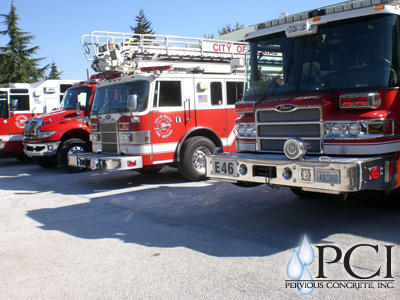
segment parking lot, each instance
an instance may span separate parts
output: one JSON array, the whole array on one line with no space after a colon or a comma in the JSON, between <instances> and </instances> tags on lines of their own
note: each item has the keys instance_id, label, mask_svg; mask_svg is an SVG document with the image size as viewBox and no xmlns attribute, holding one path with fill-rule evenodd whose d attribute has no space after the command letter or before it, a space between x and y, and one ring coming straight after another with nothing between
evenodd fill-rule
<instances>
[{"instance_id":1,"label":"parking lot","mask_svg":"<svg viewBox=\"0 0 400 300\"><path fill-rule=\"evenodd\" d=\"M166 168L156 175L142 175L136 172L121 172L100 174L93 172L73 174L65 173L59 168L45 170L32 163L2 158L0 162L0 299L300 299L305 297L296 290L295 282L289 280L286 270L294 249L300 246L305 233L312 246L316 260L307 268L315 281L315 289L308 298L314 299L400 299L399 242L400 216L399 193L385 199L381 196L354 197L343 204L329 197L299 198L286 188L274 190L265 185L252 188L241 188L228 183L209 181L192 183L184 181L174 168ZM326 246L323 259L318 246ZM321 273L321 262L325 278L316 279ZM338 250L342 253L341 258L332 263L338 256Z\"/></svg>"}]
</instances>

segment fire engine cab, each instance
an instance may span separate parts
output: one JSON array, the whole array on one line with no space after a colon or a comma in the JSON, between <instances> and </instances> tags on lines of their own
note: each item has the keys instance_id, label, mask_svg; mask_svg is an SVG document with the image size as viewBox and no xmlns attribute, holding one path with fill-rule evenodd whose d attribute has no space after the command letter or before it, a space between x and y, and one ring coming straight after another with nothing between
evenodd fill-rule
<instances>
[{"instance_id":1,"label":"fire engine cab","mask_svg":"<svg viewBox=\"0 0 400 300\"><path fill-rule=\"evenodd\" d=\"M228 151L235 150L234 120L238 117L234 109L236 101L242 98L244 75L244 61L247 43L155 35L135 35L127 33L94 32L82 37L82 44L87 58L92 61L92 68L98 72L103 72L95 78L107 78L98 83L91 113L90 126L93 153L75 153L69 155L69 165L94 170L137 170L141 172L157 172L167 165L177 166L181 174L188 180L200 180L205 178L205 155L213 153L216 147L222 147Z\"/></svg>"},{"instance_id":2,"label":"fire engine cab","mask_svg":"<svg viewBox=\"0 0 400 300\"><path fill-rule=\"evenodd\" d=\"M351 192L371 190L389 192L399 186L398 169L400 145L400 2L387 0L346 1L347 2L303 13L288 16L256 25L256 30L250 33L245 40L249 43L249 53L247 58L244 100L236 104L236 111L242 115L236 122L237 130L237 152L211 155L207 157L207 175L213 179L227 181L246 186L264 183L274 187L289 186L296 195L304 195L308 192L332 193L344 198Z\"/></svg>"},{"instance_id":3,"label":"fire engine cab","mask_svg":"<svg viewBox=\"0 0 400 300\"><path fill-rule=\"evenodd\" d=\"M66 90L73 85L76 80L47 80L31 84L27 83L13 83L0 85L0 153L11 153L15 154L19 157L23 154L22 145L22 137L25 121L32 117L51 111L59 106L63 96Z\"/></svg>"},{"instance_id":4,"label":"fire engine cab","mask_svg":"<svg viewBox=\"0 0 400 300\"><path fill-rule=\"evenodd\" d=\"M94 94L96 87L96 81L92 80L77 82L70 88L66 92L64 97L58 109L41 115L40 117L30 118L25 123L23 139L24 153L29 157L33 157L34 161L40 166L44 168L53 168L59 165L69 172L77 172L81 169L69 166L67 159L68 154L74 152L85 152L91 150L91 143L89 139L90 131L84 118L89 116ZM77 113L78 106L79 116Z\"/></svg>"}]
</instances>

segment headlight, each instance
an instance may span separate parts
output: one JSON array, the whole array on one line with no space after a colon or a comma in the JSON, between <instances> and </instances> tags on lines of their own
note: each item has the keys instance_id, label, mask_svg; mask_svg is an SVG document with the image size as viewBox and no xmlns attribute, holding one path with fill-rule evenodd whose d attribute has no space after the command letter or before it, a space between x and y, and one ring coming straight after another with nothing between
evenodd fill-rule
<instances>
[{"instance_id":1,"label":"headlight","mask_svg":"<svg viewBox=\"0 0 400 300\"><path fill-rule=\"evenodd\" d=\"M46 138L51 136L57 132L55 131L51 131L49 132L38 132L38 138Z\"/></svg>"},{"instance_id":2,"label":"headlight","mask_svg":"<svg viewBox=\"0 0 400 300\"><path fill-rule=\"evenodd\" d=\"M254 130L253 126L249 125L247 125L245 129L245 133L248 137L252 137L254 134Z\"/></svg>"},{"instance_id":3,"label":"headlight","mask_svg":"<svg viewBox=\"0 0 400 300\"><path fill-rule=\"evenodd\" d=\"M343 132L343 127L339 124L333 124L330 129L330 131L332 135L338 137L336 136L340 136Z\"/></svg>"},{"instance_id":4,"label":"headlight","mask_svg":"<svg viewBox=\"0 0 400 300\"><path fill-rule=\"evenodd\" d=\"M89 138L91 140L89 141L96 142L100 141L100 135L98 134L90 134Z\"/></svg>"},{"instance_id":5,"label":"headlight","mask_svg":"<svg viewBox=\"0 0 400 300\"><path fill-rule=\"evenodd\" d=\"M120 134L120 142L132 142L132 134L124 133L126 134Z\"/></svg>"},{"instance_id":6,"label":"headlight","mask_svg":"<svg viewBox=\"0 0 400 300\"><path fill-rule=\"evenodd\" d=\"M237 130L240 137L243 137L245 134L245 127L243 125L239 125Z\"/></svg>"},{"instance_id":7,"label":"headlight","mask_svg":"<svg viewBox=\"0 0 400 300\"><path fill-rule=\"evenodd\" d=\"M348 131L351 136L358 136L360 134L361 130L361 126L359 124L355 123L351 124L350 124L348 128Z\"/></svg>"}]
</instances>

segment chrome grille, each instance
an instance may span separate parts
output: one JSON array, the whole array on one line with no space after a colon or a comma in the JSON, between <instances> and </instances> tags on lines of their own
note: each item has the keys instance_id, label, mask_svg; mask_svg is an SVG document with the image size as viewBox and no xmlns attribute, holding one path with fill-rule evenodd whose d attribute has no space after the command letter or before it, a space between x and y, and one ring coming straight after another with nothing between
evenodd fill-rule
<instances>
[{"instance_id":1,"label":"chrome grille","mask_svg":"<svg viewBox=\"0 0 400 300\"><path fill-rule=\"evenodd\" d=\"M280 111L274 108L260 110L256 111L257 141L258 150L264 152L283 153L283 148L285 141L289 138L300 138L311 145L311 149L307 152L312 153L322 153L323 149L322 145L323 133L323 126L321 108L313 106L314 107L307 106L305 107L297 107L291 111Z\"/></svg>"},{"instance_id":2,"label":"chrome grille","mask_svg":"<svg viewBox=\"0 0 400 300\"><path fill-rule=\"evenodd\" d=\"M29 119L25 122L24 129L24 137L27 139L35 139L37 138L37 134L43 122L43 119L37 118L31 118L33 119Z\"/></svg>"},{"instance_id":3,"label":"chrome grille","mask_svg":"<svg viewBox=\"0 0 400 300\"><path fill-rule=\"evenodd\" d=\"M101 144L102 152L104 153L108 153L117 154L118 152L118 136L117 123L115 122L106 122L108 123L103 122L105 123L100 123L101 140Z\"/></svg>"}]
</instances>

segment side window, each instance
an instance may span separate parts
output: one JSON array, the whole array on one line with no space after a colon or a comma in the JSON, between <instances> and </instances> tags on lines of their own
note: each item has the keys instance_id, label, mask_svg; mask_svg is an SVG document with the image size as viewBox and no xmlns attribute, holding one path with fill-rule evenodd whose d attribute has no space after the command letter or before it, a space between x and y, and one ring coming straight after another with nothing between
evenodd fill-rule
<instances>
[{"instance_id":1,"label":"side window","mask_svg":"<svg viewBox=\"0 0 400 300\"><path fill-rule=\"evenodd\" d=\"M227 82L227 104L229 105L233 105L238 101L243 98L243 82Z\"/></svg>"},{"instance_id":2,"label":"side window","mask_svg":"<svg viewBox=\"0 0 400 300\"><path fill-rule=\"evenodd\" d=\"M156 88L155 92L154 105L156 106L158 99L158 106L161 107L182 106L181 83L180 81L159 81Z\"/></svg>"},{"instance_id":3,"label":"side window","mask_svg":"<svg viewBox=\"0 0 400 300\"><path fill-rule=\"evenodd\" d=\"M14 102L12 101L14 100L18 100L18 104L17 109L19 111L28 111L30 110L29 103L29 95L10 95L10 103Z\"/></svg>"},{"instance_id":4,"label":"side window","mask_svg":"<svg viewBox=\"0 0 400 300\"><path fill-rule=\"evenodd\" d=\"M222 83L220 82L211 82L211 86L210 84L211 90L211 104L214 106L218 105L222 105Z\"/></svg>"}]
</instances>

